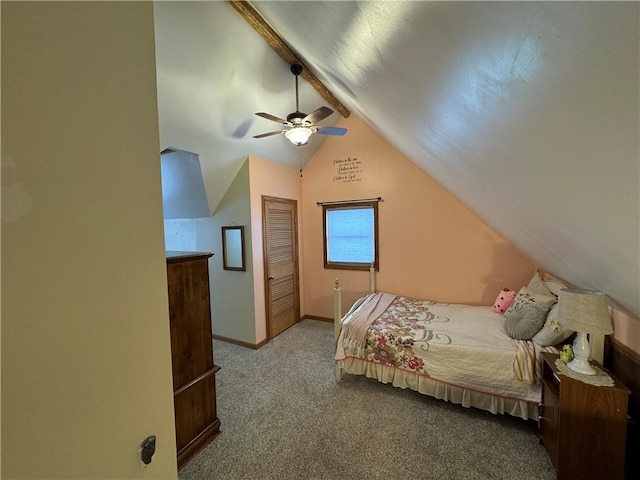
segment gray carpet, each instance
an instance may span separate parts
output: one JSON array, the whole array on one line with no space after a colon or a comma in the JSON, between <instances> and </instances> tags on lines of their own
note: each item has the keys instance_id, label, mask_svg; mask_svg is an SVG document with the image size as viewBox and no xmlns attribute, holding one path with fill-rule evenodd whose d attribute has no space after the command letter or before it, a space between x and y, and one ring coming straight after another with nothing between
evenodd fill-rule
<instances>
[{"instance_id":1,"label":"gray carpet","mask_svg":"<svg viewBox=\"0 0 640 480\"><path fill-rule=\"evenodd\" d=\"M539 445L535 423L458 406L362 377L347 375L339 385L335 382L333 356L333 325L324 322L305 320L286 331L257 351L217 341L213 344L215 363L222 367L216 378L218 407L222 433L179 472L179 480L216 479L423 479L555 479L555 473L543 446Z\"/></svg>"}]
</instances>

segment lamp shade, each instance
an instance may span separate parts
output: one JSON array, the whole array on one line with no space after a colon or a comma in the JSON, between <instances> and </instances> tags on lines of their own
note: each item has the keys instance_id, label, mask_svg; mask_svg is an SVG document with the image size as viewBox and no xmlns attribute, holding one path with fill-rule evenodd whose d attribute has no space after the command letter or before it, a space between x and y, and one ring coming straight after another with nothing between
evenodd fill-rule
<instances>
[{"instance_id":1,"label":"lamp shade","mask_svg":"<svg viewBox=\"0 0 640 480\"><path fill-rule=\"evenodd\" d=\"M310 136L313 132L310 128L302 126L295 126L289 130L285 132L285 136L290 140L290 142L298 146L306 144Z\"/></svg>"},{"instance_id":2,"label":"lamp shade","mask_svg":"<svg viewBox=\"0 0 640 480\"><path fill-rule=\"evenodd\" d=\"M559 291L558 306L558 318L559 322L564 328L573 330L579 332L604 335L613 333L608 304L604 293L591 290L577 289L563 289Z\"/></svg>"}]
</instances>

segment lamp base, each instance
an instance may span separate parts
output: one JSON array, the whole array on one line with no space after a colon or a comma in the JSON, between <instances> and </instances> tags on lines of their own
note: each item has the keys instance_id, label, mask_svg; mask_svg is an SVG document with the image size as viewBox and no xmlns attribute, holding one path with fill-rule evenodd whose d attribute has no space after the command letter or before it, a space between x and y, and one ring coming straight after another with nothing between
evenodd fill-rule
<instances>
[{"instance_id":1,"label":"lamp base","mask_svg":"<svg viewBox=\"0 0 640 480\"><path fill-rule=\"evenodd\" d=\"M576 372L587 375L595 375L596 372L589 363L590 351L590 347L586 333L582 332L577 332L577 335L573 345L574 359L566 365L567 367Z\"/></svg>"},{"instance_id":2,"label":"lamp base","mask_svg":"<svg viewBox=\"0 0 640 480\"><path fill-rule=\"evenodd\" d=\"M595 375L596 371L589 363L589 362L582 359L575 358L567 364L567 367L576 372L587 375Z\"/></svg>"}]
</instances>

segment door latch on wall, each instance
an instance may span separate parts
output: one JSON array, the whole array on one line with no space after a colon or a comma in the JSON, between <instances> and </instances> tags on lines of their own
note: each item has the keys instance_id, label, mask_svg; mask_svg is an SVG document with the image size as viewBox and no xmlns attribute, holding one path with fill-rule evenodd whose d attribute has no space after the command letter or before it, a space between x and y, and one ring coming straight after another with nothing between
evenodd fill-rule
<instances>
[{"instance_id":1,"label":"door latch on wall","mask_svg":"<svg viewBox=\"0 0 640 480\"><path fill-rule=\"evenodd\" d=\"M140 451L141 453L141 460L144 465L145 466L149 465L155 452L156 444L156 435L151 435L142 442Z\"/></svg>"}]
</instances>

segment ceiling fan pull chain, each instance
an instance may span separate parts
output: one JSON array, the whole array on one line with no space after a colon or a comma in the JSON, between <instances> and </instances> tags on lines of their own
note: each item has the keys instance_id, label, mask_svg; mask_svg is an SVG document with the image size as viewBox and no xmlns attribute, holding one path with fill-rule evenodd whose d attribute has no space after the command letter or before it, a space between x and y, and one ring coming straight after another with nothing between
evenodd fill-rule
<instances>
[{"instance_id":1,"label":"ceiling fan pull chain","mask_svg":"<svg viewBox=\"0 0 640 480\"><path fill-rule=\"evenodd\" d=\"M302 145L298 145L298 149L299 165L299 171L301 179L303 177L301 161L302 151L301 152Z\"/></svg>"}]
</instances>

